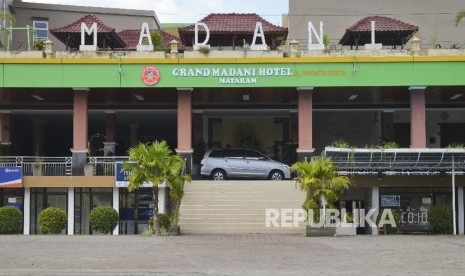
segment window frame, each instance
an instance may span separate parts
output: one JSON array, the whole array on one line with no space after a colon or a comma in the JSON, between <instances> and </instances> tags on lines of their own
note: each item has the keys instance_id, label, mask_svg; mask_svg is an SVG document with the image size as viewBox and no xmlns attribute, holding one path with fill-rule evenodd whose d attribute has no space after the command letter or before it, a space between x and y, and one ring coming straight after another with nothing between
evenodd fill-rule
<instances>
[{"instance_id":1,"label":"window frame","mask_svg":"<svg viewBox=\"0 0 465 276\"><path fill-rule=\"evenodd\" d=\"M44 19L40 20L33 20L33 28L36 32L36 34L38 30L45 31L47 33L45 38L43 37L39 37L37 34L37 40L40 41L44 41L48 40L49 32L49 22L47 20L43 20ZM38 28L36 27L36 23L44 23L46 24L46 28Z\"/></svg>"}]
</instances>

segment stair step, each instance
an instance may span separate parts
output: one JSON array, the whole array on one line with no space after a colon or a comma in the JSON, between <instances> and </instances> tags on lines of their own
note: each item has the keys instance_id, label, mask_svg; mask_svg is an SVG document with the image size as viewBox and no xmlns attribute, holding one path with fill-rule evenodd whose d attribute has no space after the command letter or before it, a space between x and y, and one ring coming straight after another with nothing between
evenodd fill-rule
<instances>
[{"instance_id":1,"label":"stair step","mask_svg":"<svg viewBox=\"0 0 465 276\"><path fill-rule=\"evenodd\" d=\"M181 215L180 224L182 233L195 234L228 234L261 233L303 234L304 222L297 227L266 227L266 217L267 209L300 209L305 197L304 193L297 189L294 181L246 181L195 181L185 185L185 194L180 209Z\"/></svg>"}]
</instances>

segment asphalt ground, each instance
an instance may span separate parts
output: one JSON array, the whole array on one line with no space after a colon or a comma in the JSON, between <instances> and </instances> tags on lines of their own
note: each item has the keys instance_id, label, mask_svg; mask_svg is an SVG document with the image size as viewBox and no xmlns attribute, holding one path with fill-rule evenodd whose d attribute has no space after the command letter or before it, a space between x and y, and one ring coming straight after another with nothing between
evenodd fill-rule
<instances>
[{"instance_id":1,"label":"asphalt ground","mask_svg":"<svg viewBox=\"0 0 465 276\"><path fill-rule=\"evenodd\" d=\"M174 237L110 236L59 236L47 235L25 236L0 236L0 275L129 275L133 276L146 275L461 275L465 275L465 236L392 235L388 236L322 237L309 238L293 235L247 235L193 235Z\"/></svg>"}]
</instances>

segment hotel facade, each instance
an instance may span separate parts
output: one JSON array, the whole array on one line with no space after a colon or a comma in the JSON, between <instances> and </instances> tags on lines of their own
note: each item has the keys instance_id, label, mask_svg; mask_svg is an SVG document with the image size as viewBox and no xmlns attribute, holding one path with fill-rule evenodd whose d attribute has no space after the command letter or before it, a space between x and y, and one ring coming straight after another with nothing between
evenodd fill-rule
<instances>
[{"instance_id":1,"label":"hotel facade","mask_svg":"<svg viewBox=\"0 0 465 276\"><path fill-rule=\"evenodd\" d=\"M149 191L130 192L119 180L118 164L125 161L128 148L140 142L166 140L174 150L185 157L188 171L195 174L196 145L205 143L208 148L233 147L254 148L287 164L322 154L333 156L342 173L353 175L354 185L341 199L340 205L350 209L389 208L401 209L407 215L403 228L406 233L431 231L422 214L435 206L454 206L456 213L456 232L464 234L464 149L447 150L448 146L465 142L465 74L465 51L460 49L421 49L418 41L402 44L402 49L343 49L302 50L284 28L275 26L254 14L214 14L200 20L209 26L211 34L210 50L204 53L195 49L194 25L180 28L181 38L168 41L165 51L128 51L142 44L95 15L82 14L78 18L49 30L69 50L59 51L47 41L43 51L0 51L0 120L3 178L13 177L0 186L0 206L15 205L24 212L23 234L40 234L37 219L39 212L49 206L62 208L68 215L67 234L91 234L87 216L95 206L111 205L120 212L121 223L113 234L139 234L146 225L151 213L151 195ZM236 32L235 39L225 39L227 33L217 33L213 22L229 22L228 26ZM96 22L96 35L105 33L94 41L89 33L81 42L82 22L89 29ZM161 188L159 210L169 212L166 188ZM385 150L372 148L394 141L406 150ZM345 140L354 150L340 149L335 140ZM252 38L264 32L265 41L253 43ZM277 45L282 36L289 41L286 46ZM249 23L244 27L233 25L237 21ZM378 233L372 229L363 229L359 232ZM205 39L205 32L200 31L200 40ZM268 45L269 49L253 49Z\"/></svg>"}]
</instances>

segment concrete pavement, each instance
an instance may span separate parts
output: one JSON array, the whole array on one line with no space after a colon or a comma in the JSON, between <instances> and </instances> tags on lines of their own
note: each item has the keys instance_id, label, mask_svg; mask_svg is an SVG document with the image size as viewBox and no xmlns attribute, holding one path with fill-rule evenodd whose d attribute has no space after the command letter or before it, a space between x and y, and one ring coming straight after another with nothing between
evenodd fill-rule
<instances>
[{"instance_id":1,"label":"concrete pavement","mask_svg":"<svg viewBox=\"0 0 465 276\"><path fill-rule=\"evenodd\" d=\"M108 236L47 236L43 235L31 236L0 236L0 275L204 275L461 275L465 275L465 236L409 236L403 235L318 238L307 238L295 235L246 234L242 235L193 235L174 237Z\"/></svg>"}]
</instances>

